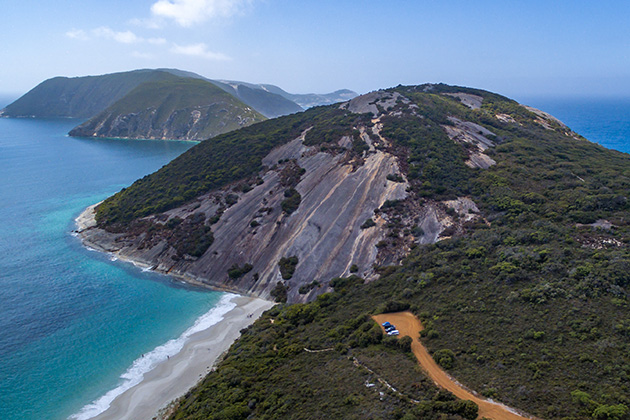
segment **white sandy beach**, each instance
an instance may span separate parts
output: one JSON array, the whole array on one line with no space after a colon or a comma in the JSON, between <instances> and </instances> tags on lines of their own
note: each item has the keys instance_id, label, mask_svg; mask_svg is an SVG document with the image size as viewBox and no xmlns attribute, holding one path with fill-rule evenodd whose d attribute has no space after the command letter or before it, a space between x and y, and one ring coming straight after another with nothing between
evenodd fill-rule
<instances>
[{"instance_id":1,"label":"white sandy beach","mask_svg":"<svg viewBox=\"0 0 630 420\"><path fill-rule=\"evenodd\" d=\"M238 296L232 301L238 305L226 314L221 321L207 329L194 334L188 340L181 351L158 365L151 371L147 373L139 384L129 389L114 399L109 408L93 419L100 420L149 420L155 417L160 409L166 406L173 400L183 395L209 372L214 363L221 354L225 352L240 335L240 330L251 324L266 310L272 307L273 303L262 299Z\"/></svg>"},{"instance_id":2,"label":"white sandy beach","mask_svg":"<svg viewBox=\"0 0 630 420\"><path fill-rule=\"evenodd\" d=\"M151 420L172 401L183 395L208 373L217 359L223 354L240 335L240 331L254 322L265 311L273 306L273 302L251 297L236 296L230 300L237 305L222 316L219 322L201 331L192 334L179 352L158 364L144 375L140 383L128 389L113 399L108 409L90 419L96 420ZM94 213L95 205L88 207L76 220L78 232L95 226ZM80 418L88 418L83 414Z\"/></svg>"}]
</instances>

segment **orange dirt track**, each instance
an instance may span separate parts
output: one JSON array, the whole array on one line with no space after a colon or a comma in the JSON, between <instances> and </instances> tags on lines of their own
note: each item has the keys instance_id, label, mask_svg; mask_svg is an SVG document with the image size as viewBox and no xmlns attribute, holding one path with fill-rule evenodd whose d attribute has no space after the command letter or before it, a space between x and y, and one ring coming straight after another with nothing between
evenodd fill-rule
<instances>
[{"instance_id":1,"label":"orange dirt track","mask_svg":"<svg viewBox=\"0 0 630 420\"><path fill-rule=\"evenodd\" d=\"M464 400L470 400L476 403L479 408L479 417L484 417L497 420L504 420L530 419L530 417L521 416L515 413L505 406L476 396L456 382L444 371L441 369L418 339L419 333L423 328L421 323L411 312L399 312L376 315L372 317L380 325L387 321L395 325L400 333L400 337L407 335L413 339L411 347L413 353L430 378L439 386L451 392L458 398Z\"/></svg>"}]
</instances>

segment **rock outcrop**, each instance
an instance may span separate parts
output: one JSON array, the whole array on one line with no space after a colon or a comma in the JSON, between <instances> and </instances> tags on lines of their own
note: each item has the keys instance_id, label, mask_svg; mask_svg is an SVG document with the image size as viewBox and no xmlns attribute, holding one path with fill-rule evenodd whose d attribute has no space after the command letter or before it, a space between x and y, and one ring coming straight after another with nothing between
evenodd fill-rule
<instances>
[{"instance_id":1,"label":"rock outcrop","mask_svg":"<svg viewBox=\"0 0 630 420\"><path fill-rule=\"evenodd\" d=\"M407 178L405 151L383 136L384 124L402 116L427 123L414 102L398 92L378 91L355 98L336 107L349 115L370 113L369 118L351 128L353 135L341 134L334 140L321 143L307 141L312 126L304 130L300 136L272 150L262 160L263 170L253 177L210 191L179 207L132 222L126 229L109 232L101 227L86 225L80 234L87 245L192 282L264 297L284 295L289 302L307 301L328 290L332 278L355 274L369 281L379 275L375 267L399 263L416 245L432 243L463 232L465 224L482 217L476 204L467 197L440 201L418 195ZM485 169L495 163L485 152L495 144L495 135L483 126L450 116L450 124L441 126L448 137L468 151L470 167ZM465 100L479 105L476 96Z\"/></svg>"}]
</instances>

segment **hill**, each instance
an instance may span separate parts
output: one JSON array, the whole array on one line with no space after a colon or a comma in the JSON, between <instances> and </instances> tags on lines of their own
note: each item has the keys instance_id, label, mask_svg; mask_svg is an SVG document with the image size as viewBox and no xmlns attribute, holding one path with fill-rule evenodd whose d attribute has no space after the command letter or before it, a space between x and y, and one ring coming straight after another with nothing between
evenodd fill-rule
<instances>
[{"instance_id":1,"label":"hill","mask_svg":"<svg viewBox=\"0 0 630 420\"><path fill-rule=\"evenodd\" d=\"M588 142L553 117L496 94L476 89L431 84L398 87L363 95L339 105L319 107L238 130L197 145L165 167L103 202L96 211L97 226L80 233L86 243L191 281L271 298L281 302L245 331L217 368L181 401L172 419L223 418L334 418L447 419L476 418L475 408L440 390L417 368L405 341L386 337L369 315L409 309L423 320L422 340L437 362L468 389L543 419L627 418L630 404L630 320L628 312L630 156Z\"/></svg>"},{"instance_id":2,"label":"hill","mask_svg":"<svg viewBox=\"0 0 630 420\"><path fill-rule=\"evenodd\" d=\"M135 70L135 71L116 73L98 76L90 76L69 78L65 77L56 77L43 82L3 109L1 115L8 117L34 117L38 118L53 117L89 118L99 113L118 100L142 83L153 81L173 80L175 77L167 71L151 70Z\"/></svg>"},{"instance_id":3,"label":"hill","mask_svg":"<svg viewBox=\"0 0 630 420\"><path fill-rule=\"evenodd\" d=\"M297 112L295 105L288 105L288 101L297 104L301 109L347 101L359 95L357 93L347 89L338 90L334 92L323 94L295 94L289 93L277 86L269 84L255 84L237 81L211 80L213 83L238 97L246 103L257 109L257 103L261 110L263 106L269 107L267 111L262 113L270 118ZM261 104L263 97L265 105Z\"/></svg>"},{"instance_id":4,"label":"hill","mask_svg":"<svg viewBox=\"0 0 630 420\"><path fill-rule=\"evenodd\" d=\"M70 131L70 136L196 140L202 140L264 120L265 117L207 81L187 78L174 78L173 80L143 83L98 115Z\"/></svg>"},{"instance_id":5,"label":"hill","mask_svg":"<svg viewBox=\"0 0 630 420\"><path fill-rule=\"evenodd\" d=\"M327 105L347 101L359 95L355 92L347 89L343 89L324 94L317 94L313 93L307 94L292 94L287 92L276 86L265 84L260 86L270 92L275 93L288 99L296 103L305 109L316 106Z\"/></svg>"},{"instance_id":6,"label":"hill","mask_svg":"<svg viewBox=\"0 0 630 420\"><path fill-rule=\"evenodd\" d=\"M75 77L56 77L43 82L0 111L0 115L7 117L34 117L38 118L55 117L90 118L100 113L140 85L147 82L170 81L182 78L191 78L205 80L210 82L269 118L302 111L302 107L291 100L279 95L243 82L234 82L230 84L206 78L195 73L174 69L146 69L95 76Z\"/></svg>"},{"instance_id":7,"label":"hill","mask_svg":"<svg viewBox=\"0 0 630 420\"><path fill-rule=\"evenodd\" d=\"M226 82L208 79L210 82L239 99L248 105L259 111L262 114L269 118L273 118L302 111L304 109L295 102L280 95L256 87L257 85L241 82Z\"/></svg>"}]
</instances>

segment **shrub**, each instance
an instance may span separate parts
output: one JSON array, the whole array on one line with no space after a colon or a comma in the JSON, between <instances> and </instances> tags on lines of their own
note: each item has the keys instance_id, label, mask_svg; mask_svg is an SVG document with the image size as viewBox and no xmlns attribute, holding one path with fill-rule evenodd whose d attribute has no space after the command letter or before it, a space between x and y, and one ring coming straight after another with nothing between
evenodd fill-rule
<instances>
[{"instance_id":1,"label":"shrub","mask_svg":"<svg viewBox=\"0 0 630 420\"><path fill-rule=\"evenodd\" d=\"M184 220L179 217L176 216L168 220L167 224L166 222L166 227L171 229L174 228L183 222L183 221Z\"/></svg>"},{"instance_id":2,"label":"shrub","mask_svg":"<svg viewBox=\"0 0 630 420\"><path fill-rule=\"evenodd\" d=\"M390 300L380 306L378 312L380 313L384 313L399 312L407 310L410 306L409 303L394 300Z\"/></svg>"},{"instance_id":3,"label":"shrub","mask_svg":"<svg viewBox=\"0 0 630 420\"><path fill-rule=\"evenodd\" d=\"M241 277L253 269L252 265L248 263L246 263L241 268L238 264L233 264L228 270L228 276L233 279L237 279Z\"/></svg>"},{"instance_id":4,"label":"shrub","mask_svg":"<svg viewBox=\"0 0 630 420\"><path fill-rule=\"evenodd\" d=\"M592 417L596 419L607 420L619 420L627 418L626 416L628 413L628 407L623 404L618 404L616 405L602 405L596 408L593 412Z\"/></svg>"},{"instance_id":5,"label":"shrub","mask_svg":"<svg viewBox=\"0 0 630 420\"><path fill-rule=\"evenodd\" d=\"M274 298L276 302L278 302L282 303L287 301L287 295L288 289L282 282L278 282L275 287L270 293L270 295Z\"/></svg>"},{"instance_id":6,"label":"shrub","mask_svg":"<svg viewBox=\"0 0 630 420\"><path fill-rule=\"evenodd\" d=\"M455 355L453 351L449 349L443 349L436 351L433 355L434 360L444 369L452 369L455 359Z\"/></svg>"},{"instance_id":7,"label":"shrub","mask_svg":"<svg viewBox=\"0 0 630 420\"><path fill-rule=\"evenodd\" d=\"M362 229L366 229L371 227L376 226L376 224L372 218L368 218L360 227Z\"/></svg>"},{"instance_id":8,"label":"shrub","mask_svg":"<svg viewBox=\"0 0 630 420\"><path fill-rule=\"evenodd\" d=\"M408 336L404 336L398 340L398 347L403 351L408 353L412 351L411 350L412 338Z\"/></svg>"},{"instance_id":9,"label":"shrub","mask_svg":"<svg viewBox=\"0 0 630 420\"><path fill-rule=\"evenodd\" d=\"M279 265L282 278L285 280L291 279L295 271L297 265L299 261L297 256L293 256L289 257L282 257L279 261L278 265Z\"/></svg>"},{"instance_id":10,"label":"shrub","mask_svg":"<svg viewBox=\"0 0 630 420\"><path fill-rule=\"evenodd\" d=\"M287 214L291 215L290 214L297 210L301 202L301 196L297 190L293 188L285 190L284 195L285 199L281 203L282 210Z\"/></svg>"},{"instance_id":11,"label":"shrub","mask_svg":"<svg viewBox=\"0 0 630 420\"><path fill-rule=\"evenodd\" d=\"M387 180L394 182L400 183L404 182L404 178L399 174L388 174L386 177Z\"/></svg>"}]
</instances>

